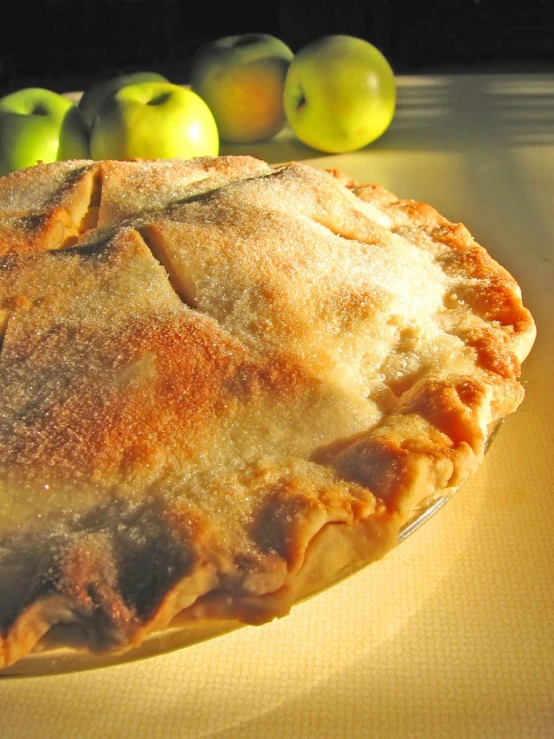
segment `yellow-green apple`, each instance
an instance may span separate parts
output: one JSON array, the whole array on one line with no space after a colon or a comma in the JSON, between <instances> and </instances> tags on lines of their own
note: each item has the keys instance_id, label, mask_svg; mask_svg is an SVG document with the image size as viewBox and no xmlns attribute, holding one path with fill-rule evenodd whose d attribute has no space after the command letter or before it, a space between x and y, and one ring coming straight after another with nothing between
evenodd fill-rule
<instances>
[{"instance_id":1,"label":"yellow-green apple","mask_svg":"<svg viewBox=\"0 0 554 739\"><path fill-rule=\"evenodd\" d=\"M219 137L216 122L207 104L193 91L183 86L167 82L144 82L123 87L110 95L103 101L95 114L90 135L90 150L92 159L169 159L176 158L187 159L202 156L217 156L219 152Z\"/></svg>"},{"instance_id":2,"label":"yellow-green apple","mask_svg":"<svg viewBox=\"0 0 554 739\"><path fill-rule=\"evenodd\" d=\"M85 89L78 101L78 106L88 126L90 127L97 109L104 99L110 94L118 90L127 85L145 82L168 82L169 80L164 76L156 72L147 70L128 73L112 77L101 81Z\"/></svg>"},{"instance_id":3,"label":"yellow-green apple","mask_svg":"<svg viewBox=\"0 0 554 739\"><path fill-rule=\"evenodd\" d=\"M287 120L295 135L308 146L327 153L339 153L352 151L365 147L384 133L393 119L396 105L396 82L394 73L387 59L374 45L363 39L346 35L337 34L325 36L309 43L297 51L287 73L284 90L284 104Z\"/></svg>"},{"instance_id":4,"label":"yellow-green apple","mask_svg":"<svg viewBox=\"0 0 554 739\"><path fill-rule=\"evenodd\" d=\"M283 90L286 73L294 54L283 41L269 34L259 33L249 33L223 37L208 43L198 51L192 60L190 70L190 87L206 101L215 118L221 139L233 143L251 143L270 139L284 127L286 121L283 104Z\"/></svg>"},{"instance_id":5,"label":"yellow-green apple","mask_svg":"<svg viewBox=\"0 0 554 739\"><path fill-rule=\"evenodd\" d=\"M77 107L69 99L58 93L47 89L31 87L10 93L0 99L0 175L35 165L39 162L47 163L68 159L87 158L89 154L87 127Z\"/></svg>"}]
</instances>

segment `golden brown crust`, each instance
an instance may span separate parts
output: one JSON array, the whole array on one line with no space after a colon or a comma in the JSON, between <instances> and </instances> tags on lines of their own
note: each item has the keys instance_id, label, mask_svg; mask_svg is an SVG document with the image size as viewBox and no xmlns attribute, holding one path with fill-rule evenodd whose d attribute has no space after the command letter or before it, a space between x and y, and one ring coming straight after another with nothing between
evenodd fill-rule
<instances>
[{"instance_id":1,"label":"golden brown crust","mask_svg":"<svg viewBox=\"0 0 554 739\"><path fill-rule=\"evenodd\" d=\"M486 249L477 243L463 224L449 222L430 205L398 198L380 186L365 186L348 179L345 184L362 200L377 201L384 213L389 214L395 223L394 230L408 240L433 250L444 273L453 279L453 285L444 300L451 311L455 302L469 307L472 317L484 319L478 328L486 335L485 342L510 344L515 355L506 362L513 365L511 376L519 377L519 367L516 360L523 361L531 349L536 333L533 319L527 308L522 304L520 288L513 276L490 256ZM502 328L502 332L489 330L489 322ZM498 352L490 351L492 362L498 361Z\"/></svg>"},{"instance_id":2,"label":"golden brown crust","mask_svg":"<svg viewBox=\"0 0 554 739\"><path fill-rule=\"evenodd\" d=\"M0 559L0 664L11 664L43 643L62 643L95 652L128 650L181 613L190 619L229 618L256 624L286 613L298 597L331 580L342 567L382 557L394 544L399 530L423 498L455 490L480 466L489 424L516 409L523 397L519 370L534 340L534 325L515 280L460 225L450 223L429 206L398 198L380 186L358 184L339 171L327 172L296 162L274 168L252 157L219 157L179 162L72 162L40 166L0 179Z\"/></svg>"}]
</instances>

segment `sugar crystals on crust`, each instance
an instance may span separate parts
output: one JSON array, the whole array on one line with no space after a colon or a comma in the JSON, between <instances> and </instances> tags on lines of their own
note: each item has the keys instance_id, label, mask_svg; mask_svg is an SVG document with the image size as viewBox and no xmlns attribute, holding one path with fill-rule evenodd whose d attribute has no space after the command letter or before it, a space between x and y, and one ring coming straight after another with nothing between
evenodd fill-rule
<instances>
[{"instance_id":1,"label":"sugar crystals on crust","mask_svg":"<svg viewBox=\"0 0 554 739\"><path fill-rule=\"evenodd\" d=\"M218 157L188 161L72 162L38 166L0 179L0 665L9 665L45 643L65 644L92 652L128 651L179 614L194 619L226 618L256 624L286 614L299 597L331 580L343 567L380 558L394 546L400 529L424 498L454 492L480 466L490 425L515 410L523 399L520 368L534 341L535 327L514 278L488 255L463 226L450 223L428 205L399 199L379 186L356 183L343 174L293 162L276 168L252 157Z\"/></svg>"}]
</instances>

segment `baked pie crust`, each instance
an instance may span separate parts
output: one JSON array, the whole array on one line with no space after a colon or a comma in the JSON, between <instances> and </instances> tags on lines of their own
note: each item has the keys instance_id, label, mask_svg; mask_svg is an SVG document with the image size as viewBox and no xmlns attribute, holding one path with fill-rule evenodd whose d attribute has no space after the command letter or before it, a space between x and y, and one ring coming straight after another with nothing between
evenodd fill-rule
<instances>
[{"instance_id":1,"label":"baked pie crust","mask_svg":"<svg viewBox=\"0 0 554 739\"><path fill-rule=\"evenodd\" d=\"M0 179L0 666L11 665L32 651L54 643L101 654L129 651L180 614L193 621L224 618L255 625L286 614L298 599L328 582L345 566L377 560L395 545L400 530L423 499L451 494L479 468L490 425L517 409L523 397L519 367L533 345L536 329L514 278L485 251L462 225L449 222L428 205L400 199L381 187L354 182L342 173L293 162L273 167L249 156L231 156L183 161L73 161L35 166Z\"/></svg>"}]
</instances>

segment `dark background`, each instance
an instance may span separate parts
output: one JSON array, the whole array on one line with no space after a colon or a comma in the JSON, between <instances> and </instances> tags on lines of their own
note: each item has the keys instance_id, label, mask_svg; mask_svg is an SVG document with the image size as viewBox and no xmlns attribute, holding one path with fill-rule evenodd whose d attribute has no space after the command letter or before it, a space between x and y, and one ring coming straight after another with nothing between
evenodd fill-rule
<instances>
[{"instance_id":1,"label":"dark background","mask_svg":"<svg viewBox=\"0 0 554 739\"><path fill-rule=\"evenodd\" d=\"M521 2L502 0L347 0L298 0L260 1L253 5L225 0L221 3L179 0L3 0L1 17L0 68L0 95L25 86L43 86L60 91L82 89L98 80L124 72L145 69L162 72L176 83L187 84L190 61L197 49L210 40L230 34L262 31L278 36L296 52L303 44L329 33L344 33L362 37L375 44L386 56L397 74L481 71L554 71L554 0L528 0Z\"/></svg>"}]
</instances>

